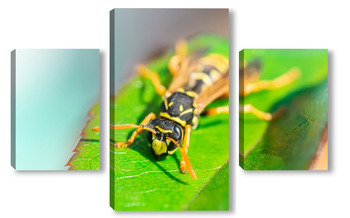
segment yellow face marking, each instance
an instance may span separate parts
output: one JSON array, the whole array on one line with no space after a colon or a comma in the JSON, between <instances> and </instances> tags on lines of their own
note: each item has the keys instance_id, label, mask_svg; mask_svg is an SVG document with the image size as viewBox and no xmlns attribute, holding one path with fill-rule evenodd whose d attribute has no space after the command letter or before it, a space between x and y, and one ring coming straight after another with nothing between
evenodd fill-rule
<instances>
[{"instance_id":1,"label":"yellow face marking","mask_svg":"<svg viewBox=\"0 0 350 218\"><path fill-rule=\"evenodd\" d=\"M180 88L176 91L183 93L186 91L182 88Z\"/></svg>"},{"instance_id":2,"label":"yellow face marking","mask_svg":"<svg viewBox=\"0 0 350 218\"><path fill-rule=\"evenodd\" d=\"M165 130L161 128L158 126L156 126L157 129L163 133L172 133L172 131L170 130Z\"/></svg>"},{"instance_id":3,"label":"yellow face marking","mask_svg":"<svg viewBox=\"0 0 350 218\"><path fill-rule=\"evenodd\" d=\"M197 95L198 94L192 91L186 91L186 94L191 97L196 97Z\"/></svg>"},{"instance_id":4,"label":"yellow face marking","mask_svg":"<svg viewBox=\"0 0 350 218\"><path fill-rule=\"evenodd\" d=\"M183 105L180 105L179 110L182 112L184 110Z\"/></svg>"},{"instance_id":5,"label":"yellow face marking","mask_svg":"<svg viewBox=\"0 0 350 218\"><path fill-rule=\"evenodd\" d=\"M181 113L180 112L180 116L187 113L191 113L193 110L194 109L190 108L186 110Z\"/></svg>"},{"instance_id":6,"label":"yellow face marking","mask_svg":"<svg viewBox=\"0 0 350 218\"><path fill-rule=\"evenodd\" d=\"M152 148L154 151L156 155L160 155L167 152L167 147L165 143L166 142L161 141L156 139L157 140L153 140L152 144Z\"/></svg>"},{"instance_id":7,"label":"yellow face marking","mask_svg":"<svg viewBox=\"0 0 350 218\"><path fill-rule=\"evenodd\" d=\"M174 102L170 102L168 106L171 107L172 106Z\"/></svg>"},{"instance_id":8,"label":"yellow face marking","mask_svg":"<svg viewBox=\"0 0 350 218\"><path fill-rule=\"evenodd\" d=\"M174 150L170 151L168 151L168 154L173 155L171 154L175 154L174 153L178 148L177 146Z\"/></svg>"},{"instance_id":9,"label":"yellow face marking","mask_svg":"<svg viewBox=\"0 0 350 218\"><path fill-rule=\"evenodd\" d=\"M186 125L186 121L179 119L181 118L175 117L171 117L168 113L164 112L161 112L160 115L160 117L163 117L171 120L179 124L184 127Z\"/></svg>"}]
</instances>

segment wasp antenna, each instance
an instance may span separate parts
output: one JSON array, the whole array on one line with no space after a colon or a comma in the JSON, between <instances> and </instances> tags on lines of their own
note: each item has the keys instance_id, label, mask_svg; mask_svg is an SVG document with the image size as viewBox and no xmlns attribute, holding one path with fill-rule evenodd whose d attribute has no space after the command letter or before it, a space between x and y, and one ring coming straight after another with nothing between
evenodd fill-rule
<instances>
[{"instance_id":1,"label":"wasp antenna","mask_svg":"<svg viewBox=\"0 0 350 218\"><path fill-rule=\"evenodd\" d=\"M124 124L122 125L110 125L110 129L116 130L125 129L136 128L140 127L140 125L132 124Z\"/></svg>"},{"instance_id":2,"label":"wasp antenna","mask_svg":"<svg viewBox=\"0 0 350 218\"><path fill-rule=\"evenodd\" d=\"M155 134L157 133L157 131L148 126L143 125L143 129L144 129Z\"/></svg>"},{"instance_id":3,"label":"wasp antenna","mask_svg":"<svg viewBox=\"0 0 350 218\"><path fill-rule=\"evenodd\" d=\"M140 127L145 130L149 131L155 134L156 134L156 131L150 127L145 125L128 124L127 124L123 124L125 125L110 125L110 128L114 130L126 129L135 128L140 128Z\"/></svg>"},{"instance_id":4,"label":"wasp antenna","mask_svg":"<svg viewBox=\"0 0 350 218\"><path fill-rule=\"evenodd\" d=\"M194 180L198 180L197 179L196 175L192 167L189 159L184 149L173 139L169 137L165 137L170 140L175 144L177 145L180 150L181 153L183 158L184 158L187 168L188 171L191 176Z\"/></svg>"}]
</instances>

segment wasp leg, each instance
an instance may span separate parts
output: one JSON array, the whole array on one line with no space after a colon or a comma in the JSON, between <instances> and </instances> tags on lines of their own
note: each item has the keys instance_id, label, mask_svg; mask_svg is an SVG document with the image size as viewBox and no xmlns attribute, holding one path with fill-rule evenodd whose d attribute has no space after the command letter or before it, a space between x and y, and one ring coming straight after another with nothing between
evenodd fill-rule
<instances>
[{"instance_id":1,"label":"wasp leg","mask_svg":"<svg viewBox=\"0 0 350 218\"><path fill-rule=\"evenodd\" d=\"M176 43L175 50L175 55L171 57L168 64L168 68L171 74L174 76L178 73L181 67L181 65L186 56L187 52L187 42L184 40L180 40Z\"/></svg>"},{"instance_id":2,"label":"wasp leg","mask_svg":"<svg viewBox=\"0 0 350 218\"><path fill-rule=\"evenodd\" d=\"M239 111L243 113L249 113L253 114L259 118L259 119L267 121L270 121L275 118L281 115L281 114L284 110L284 108L282 107L278 109L275 113L269 113L261 111L257 109L253 106L251 104L247 104L245 105L239 105Z\"/></svg>"},{"instance_id":3,"label":"wasp leg","mask_svg":"<svg viewBox=\"0 0 350 218\"><path fill-rule=\"evenodd\" d=\"M138 72L142 77L150 79L152 83L155 88L156 92L161 96L162 96L165 94L166 90L166 88L161 84L158 73L150 71L145 65L140 64L140 65L137 66L137 70Z\"/></svg>"},{"instance_id":4,"label":"wasp leg","mask_svg":"<svg viewBox=\"0 0 350 218\"><path fill-rule=\"evenodd\" d=\"M192 129L191 125L186 125L185 128L185 133L184 137L183 146L182 146L184 149L186 153L186 155L189 147L190 139L191 128ZM180 164L180 167L181 173L185 173L188 172L187 167L185 161L186 160L182 157Z\"/></svg>"},{"instance_id":5,"label":"wasp leg","mask_svg":"<svg viewBox=\"0 0 350 218\"><path fill-rule=\"evenodd\" d=\"M122 147L126 147L133 143L133 142L138 134L145 128L141 127L140 127L136 129L131 136L126 142L116 142L111 144L115 146L116 147L120 148ZM150 121L156 117L154 113L149 113L140 124L141 125L145 125L149 123ZM111 129L117 130L121 129L125 129L126 126L128 126L128 124L124 125L119 125L115 126L111 125Z\"/></svg>"},{"instance_id":6,"label":"wasp leg","mask_svg":"<svg viewBox=\"0 0 350 218\"><path fill-rule=\"evenodd\" d=\"M229 113L229 106L227 105L228 106L224 106L215 108L211 108L205 111L204 110L204 114L209 116L214 115L225 113Z\"/></svg>"},{"instance_id":7,"label":"wasp leg","mask_svg":"<svg viewBox=\"0 0 350 218\"><path fill-rule=\"evenodd\" d=\"M246 96L252 93L258 92L264 90L272 90L276 89L281 88L288 85L293 82L300 77L300 70L297 68L292 68L286 73L270 81L263 80L251 83L244 84L243 90L239 92L240 96Z\"/></svg>"}]
</instances>

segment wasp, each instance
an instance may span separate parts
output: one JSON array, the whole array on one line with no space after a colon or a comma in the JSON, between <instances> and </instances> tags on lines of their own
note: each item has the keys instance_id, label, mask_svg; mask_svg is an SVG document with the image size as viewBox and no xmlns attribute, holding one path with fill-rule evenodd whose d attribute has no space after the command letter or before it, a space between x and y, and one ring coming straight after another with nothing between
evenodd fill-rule
<instances>
[{"instance_id":1,"label":"wasp","mask_svg":"<svg viewBox=\"0 0 350 218\"><path fill-rule=\"evenodd\" d=\"M212 115L229 112L229 106L213 108L204 111L207 105L218 98L228 96L229 90L229 63L228 58L220 54L212 53L201 55L195 52L191 54L187 54L188 47L186 40L179 40L175 46L175 53L170 59L168 63L168 69L173 78L167 90L161 83L157 72L153 72L144 65L141 64L137 66L137 70L140 75L145 78L150 79L158 95L162 96L162 102L160 106L160 112L158 117L153 113L148 114L139 125L133 124L115 125L111 125L110 129L117 130L135 128L135 130L127 141L112 143L117 147L127 147L133 143L137 135L143 131L147 131L147 139L153 155L158 159L173 154L178 148L182 155L180 166L181 173L189 172L193 179L197 179L187 154L189 148L191 131L198 126L200 115L205 112L208 115ZM100 127L96 127L92 130L98 131Z\"/></svg>"},{"instance_id":2,"label":"wasp","mask_svg":"<svg viewBox=\"0 0 350 218\"><path fill-rule=\"evenodd\" d=\"M292 83L297 80L301 76L301 72L298 68L294 67L289 70L285 73L278 77L272 80L260 80L260 74L262 65L260 60L256 59L246 65L244 61L240 63L239 76L239 84L240 82L239 95L240 97L244 97L250 94L255 93L266 90L273 90L281 88L286 86ZM241 105L240 103L239 108L240 113L249 113L254 115L261 120L270 121L275 118L281 115L284 110L282 106L276 111L272 113L264 112L256 108L252 104L247 104Z\"/></svg>"}]
</instances>

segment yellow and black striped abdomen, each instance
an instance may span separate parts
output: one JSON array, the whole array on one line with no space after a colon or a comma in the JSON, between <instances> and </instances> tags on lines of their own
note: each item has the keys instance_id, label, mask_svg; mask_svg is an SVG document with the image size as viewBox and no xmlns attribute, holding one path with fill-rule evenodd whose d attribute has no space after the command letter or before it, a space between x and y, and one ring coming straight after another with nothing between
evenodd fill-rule
<instances>
[{"instance_id":1,"label":"yellow and black striped abdomen","mask_svg":"<svg viewBox=\"0 0 350 218\"><path fill-rule=\"evenodd\" d=\"M164 101L162 102L160 116L169 120L171 120L179 124L184 128L188 123L193 127L191 128L196 128L198 124L199 118L199 114L195 114L196 106L194 103L194 101L200 93L224 76L228 71L228 59L222 55L216 54L211 54L200 59L199 64L195 68L195 70L191 73L188 81L184 87L180 88L169 96L165 97Z\"/></svg>"},{"instance_id":2,"label":"yellow and black striped abdomen","mask_svg":"<svg viewBox=\"0 0 350 218\"><path fill-rule=\"evenodd\" d=\"M197 94L199 94L214 83L221 78L227 73L228 73L228 59L225 57L221 55L217 54L211 54L209 55L204 57L200 59L200 61L198 65L193 73L191 73L189 80L186 86L185 87L186 90L190 90L196 93Z\"/></svg>"}]
</instances>

